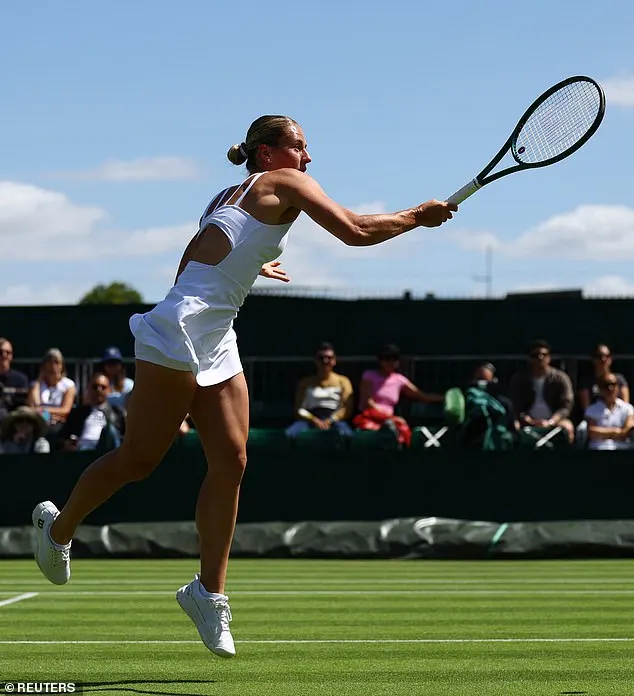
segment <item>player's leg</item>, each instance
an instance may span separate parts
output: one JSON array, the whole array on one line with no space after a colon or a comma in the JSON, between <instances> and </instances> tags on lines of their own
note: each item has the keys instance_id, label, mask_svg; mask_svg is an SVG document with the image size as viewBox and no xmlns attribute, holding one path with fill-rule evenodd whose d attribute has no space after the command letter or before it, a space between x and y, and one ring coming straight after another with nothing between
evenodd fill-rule
<instances>
[{"instance_id":1,"label":"player's leg","mask_svg":"<svg viewBox=\"0 0 634 696\"><path fill-rule=\"evenodd\" d=\"M208 471L199 494L196 510L196 524L200 540L201 560L201 581L209 592L223 593L228 558L236 521L240 486L246 463L246 444L249 426L249 412L248 391L244 374L240 373L222 384L197 389L190 413L195 424L208 464Z\"/></svg>"},{"instance_id":2,"label":"player's leg","mask_svg":"<svg viewBox=\"0 0 634 696\"><path fill-rule=\"evenodd\" d=\"M204 643L209 650L222 657L234 657L235 648L229 627L231 616L228 599L224 593L227 564L236 521L240 485L246 462L246 442L248 434L248 394L244 374L240 374L221 384L198 389L190 411L200 438L208 463L208 471L200 490L196 510L196 524L199 536L201 563L201 575L177 591L177 601L194 623Z\"/></svg>"},{"instance_id":3,"label":"player's leg","mask_svg":"<svg viewBox=\"0 0 634 696\"><path fill-rule=\"evenodd\" d=\"M92 463L80 477L63 508L59 514L53 503L40 503L33 512L33 520L38 530L38 564L47 577L58 584L67 582L69 575L68 554L54 558L55 545L48 549L48 541L52 540L59 551L69 543L77 527L89 513L107 500L128 482L140 480L151 474L168 450L183 419L189 410L197 386L192 372L175 370L143 361L137 361L135 384L128 403L125 437L120 447L109 452Z\"/></svg>"}]
</instances>

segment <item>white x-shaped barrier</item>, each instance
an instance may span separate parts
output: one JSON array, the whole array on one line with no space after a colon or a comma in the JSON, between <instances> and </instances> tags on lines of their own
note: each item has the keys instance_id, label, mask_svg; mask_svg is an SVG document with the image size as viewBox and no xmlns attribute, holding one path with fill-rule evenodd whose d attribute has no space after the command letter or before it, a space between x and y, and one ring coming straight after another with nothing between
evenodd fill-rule
<instances>
[{"instance_id":1,"label":"white x-shaped barrier","mask_svg":"<svg viewBox=\"0 0 634 696\"><path fill-rule=\"evenodd\" d=\"M441 447L440 440L448 430L448 427L446 426L441 427L436 433L432 433L426 426L422 426L420 430L426 437L427 439L424 445L425 448L432 447Z\"/></svg>"},{"instance_id":2,"label":"white x-shaped barrier","mask_svg":"<svg viewBox=\"0 0 634 696\"><path fill-rule=\"evenodd\" d=\"M556 426L551 430L540 438L535 444L535 448L540 448L559 433L563 430L560 426Z\"/></svg>"}]
</instances>

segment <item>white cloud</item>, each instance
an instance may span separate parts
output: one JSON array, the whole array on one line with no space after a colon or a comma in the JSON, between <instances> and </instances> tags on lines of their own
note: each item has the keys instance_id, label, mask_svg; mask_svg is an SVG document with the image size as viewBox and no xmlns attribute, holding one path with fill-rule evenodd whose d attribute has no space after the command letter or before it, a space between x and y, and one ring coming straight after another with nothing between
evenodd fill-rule
<instances>
[{"instance_id":1,"label":"white cloud","mask_svg":"<svg viewBox=\"0 0 634 696\"><path fill-rule=\"evenodd\" d=\"M72 244L82 239L100 222L106 219L106 212L99 208L74 204L64 194L39 188L31 185L4 181L0 181L0 240L2 244L2 258L33 258L32 253L45 255L48 250L37 245L51 241L64 242Z\"/></svg>"},{"instance_id":2,"label":"white cloud","mask_svg":"<svg viewBox=\"0 0 634 696\"><path fill-rule=\"evenodd\" d=\"M184 249L197 229L197 223L193 220L182 224L134 230L115 229L107 225L108 214L100 207L78 205L61 193L22 183L5 181L0 183L0 242L3 260L72 260L117 257L122 258L157 254ZM354 262L357 266L370 259L382 258L386 261L410 257L421 243L420 234L406 235L380 247L348 247L321 228L303 213L291 230L291 238L282 260L294 284L305 286L346 285L349 264ZM385 204L374 202L359 206L356 211L362 214L385 212Z\"/></svg>"},{"instance_id":3,"label":"white cloud","mask_svg":"<svg viewBox=\"0 0 634 696\"><path fill-rule=\"evenodd\" d=\"M624 206L587 205L549 218L510 241L503 241L488 231L456 228L450 225L440 230L419 229L386 243L372 247L348 247L302 214L291 230L289 243L280 260L293 282L289 285L258 278L257 287L283 290L322 289L350 294L353 289L374 294L411 288L416 292L439 290L438 283L450 283L441 291L460 292L459 285L474 276L465 257L465 267L456 270L452 281L441 266L432 277L421 276L419 263L427 262L429 252L453 244L467 253L480 253L488 247L495 249L498 257L527 259L526 270L517 277L514 290L541 290L567 286L564 265L561 279L534 284L530 280L529 259L619 261L634 259L634 209ZM105 210L97 206L77 204L62 193L19 182L0 181L0 248L4 262L65 261L88 260L83 266L84 278L92 260L97 261L95 279L108 266L108 259L135 260L131 267L144 272L152 267L146 265L144 257L163 255L148 282L172 284L176 267L166 268L167 254L177 259L197 229L196 221L133 230L117 229L110 224ZM53 304L74 303L89 287L76 287L62 275L40 280L41 286L26 270L0 286L0 304ZM615 296L634 295L634 279L606 275L589 282L583 287L586 293ZM376 201L357 206L354 211L367 214L385 212L386 205ZM155 286L150 293L141 288L146 296L163 294L162 284L159 292ZM18 262L9 267L14 272L21 268Z\"/></svg>"},{"instance_id":4,"label":"white cloud","mask_svg":"<svg viewBox=\"0 0 634 696\"><path fill-rule=\"evenodd\" d=\"M327 233L303 213L291 228L287 247L279 259L282 266L287 272L294 287L321 287L341 284L342 274L333 271L333 257L336 258L341 251L349 248ZM259 278L256 282L256 288L281 288L282 282Z\"/></svg>"},{"instance_id":5,"label":"white cloud","mask_svg":"<svg viewBox=\"0 0 634 696\"><path fill-rule=\"evenodd\" d=\"M620 106L629 107L634 107L634 77L626 76L621 77L615 77L607 79L601 82L605 92L608 103Z\"/></svg>"},{"instance_id":6,"label":"white cloud","mask_svg":"<svg viewBox=\"0 0 634 696\"><path fill-rule=\"evenodd\" d=\"M192 222L171 226L155 227L131 232L126 234L117 253L130 256L135 256L141 254L157 254L176 249L184 249L198 229L198 223Z\"/></svg>"},{"instance_id":7,"label":"white cloud","mask_svg":"<svg viewBox=\"0 0 634 696\"><path fill-rule=\"evenodd\" d=\"M589 296L619 297L628 296L634 296L634 276L631 281L620 276L612 275L597 278L587 283L584 287L584 295Z\"/></svg>"},{"instance_id":8,"label":"white cloud","mask_svg":"<svg viewBox=\"0 0 634 696\"><path fill-rule=\"evenodd\" d=\"M399 286L400 277L396 262L415 260L427 235L437 234L436 230L416 230L383 244L366 247L352 247L346 245L315 223L306 214L301 214L291 229L287 248L280 259L295 287L330 288L343 288L347 286L376 288L387 280L394 286ZM386 206L382 201L361 204L352 208L358 214L386 213ZM273 281L258 280L258 287L273 287ZM359 275L363 276L365 270L365 276L359 281Z\"/></svg>"},{"instance_id":9,"label":"white cloud","mask_svg":"<svg viewBox=\"0 0 634 696\"><path fill-rule=\"evenodd\" d=\"M625 206L583 205L570 212L554 216L524 233L515 241L505 246L506 251L513 255L523 257L534 257L602 260L624 260L634 258L634 210Z\"/></svg>"},{"instance_id":10,"label":"white cloud","mask_svg":"<svg viewBox=\"0 0 634 696\"><path fill-rule=\"evenodd\" d=\"M198 227L194 221L177 225L131 231L107 229L104 224L108 217L105 211L99 207L78 205L63 194L26 184L0 181L0 245L2 249L2 260L27 260L31 261L61 259L70 260L157 254L176 249L183 249Z\"/></svg>"},{"instance_id":11,"label":"white cloud","mask_svg":"<svg viewBox=\"0 0 634 696\"><path fill-rule=\"evenodd\" d=\"M491 232L459 229L448 229L445 238L463 250L481 252L489 247L505 255L523 258L536 258L586 260L615 260L622 261L634 258L634 209L623 205L583 205L569 212L553 216L526 231L515 239L507 242L501 240Z\"/></svg>"},{"instance_id":12,"label":"white cloud","mask_svg":"<svg viewBox=\"0 0 634 696\"><path fill-rule=\"evenodd\" d=\"M496 250L502 248L502 244L498 238L491 232L456 228L450 227L444 237L449 241L455 244L460 248L466 251L470 251L483 252L489 248Z\"/></svg>"},{"instance_id":13,"label":"white cloud","mask_svg":"<svg viewBox=\"0 0 634 696\"><path fill-rule=\"evenodd\" d=\"M108 181L132 181L187 180L199 178L202 174L200 166L193 160L188 158L172 156L164 157L149 157L139 158L127 161L115 160L107 161L96 169L80 172L67 172L62 175L78 179Z\"/></svg>"}]
</instances>

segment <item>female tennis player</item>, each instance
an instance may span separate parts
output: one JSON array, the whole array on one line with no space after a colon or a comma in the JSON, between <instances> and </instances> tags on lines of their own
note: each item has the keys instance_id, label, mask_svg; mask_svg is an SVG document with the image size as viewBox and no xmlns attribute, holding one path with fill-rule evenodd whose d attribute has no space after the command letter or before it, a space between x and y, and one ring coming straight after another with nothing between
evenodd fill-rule
<instances>
[{"instance_id":1,"label":"female tennis player","mask_svg":"<svg viewBox=\"0 0 634 696\"><path fill-rule=\"evenodd\" d=\"M236 165L245 164L250 175L240 184L219 192L205 209L198 230L184 252L172 290L151 312L131 316L130 327L135 338L136 382L128 402L126 433L122 446L98 459L83 472L61 512L50 500L37 505L32 515L37 537L36 560L43 574L53 583L64 584L70 579L70 549L72 536L84 518L126 484L149 476L161 461L188 413L193 419L208 462L208 472L199 493L195 516L200 545L201 570L194 580L177 591L177 601L195 625L207 649L225 658L236 654L229 626L231 614L225 590L225 576L236 519L240 484L245 467L249 409L247 389L232 323L258 274L286 281L286 275L275 260L285 248L289 229L301 211L347 245L359 246L379 244L420 226L435 228L451 218L456 206L435 200L392 214L358 215L331 200L305 171L311 161L302 129L291 117L263 116L251 124L244 142L229 149L227 158Z\"/></svg>"}]
</instances>

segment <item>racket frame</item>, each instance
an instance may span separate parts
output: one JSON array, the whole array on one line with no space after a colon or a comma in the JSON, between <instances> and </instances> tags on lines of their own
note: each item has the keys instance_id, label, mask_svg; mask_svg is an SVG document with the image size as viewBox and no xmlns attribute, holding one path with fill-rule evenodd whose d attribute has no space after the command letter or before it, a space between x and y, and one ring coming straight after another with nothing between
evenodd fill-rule
<instances>
[{"instance_id":1,"label":"racket frame","mask_svg":"<svg viewBox=\"0 0 634 696\"><path fill-rule=\"evenodd\" d=\"M562 160L572 154L586 143L598 129L603 119L605 112L605 94L598 82L586 76L579 75L567 78L554 85L538 97L526 110L504 144L493 158L475 178L448 198L447 202L459 204L483 186L504 176L521 170L538 168L550 165ZM599 108L597 116L589 129L577 142L561 153L543 161L532 163L525 163L518 160L515 150L516 140L525 124L537 108L553 94L569 84L582 81L589 82L595 86L599 95ZM509 151L517 164L487 176Z\"/></svg>"}]
</instances>

